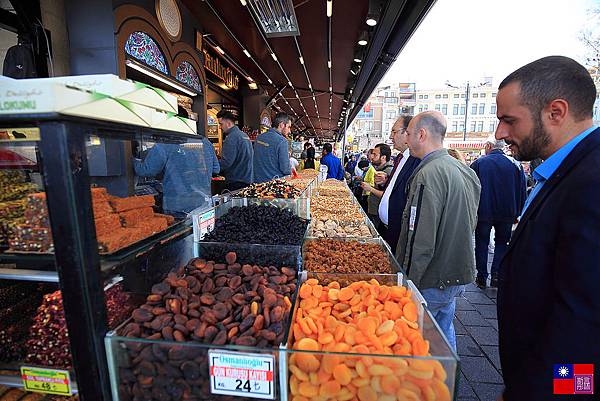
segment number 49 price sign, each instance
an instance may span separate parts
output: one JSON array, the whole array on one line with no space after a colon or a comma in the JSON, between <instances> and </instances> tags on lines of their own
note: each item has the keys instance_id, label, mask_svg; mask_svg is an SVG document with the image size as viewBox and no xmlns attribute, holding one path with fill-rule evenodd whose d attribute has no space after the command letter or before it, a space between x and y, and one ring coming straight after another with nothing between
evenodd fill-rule
<instances>
[{"instance_id":1,"label":"number 49 price sign","mask_svg":"<svg viewBox=\"0 0 600 401\"><path fill-rule=\"evenodd\" d=\"M274 399L274 374L275 364L273 355L263 354L240 353L236 352L209 350L209 363L211 386L211 392L214 394L222 394L226 395L268 399Z\"/></svg>"}]
</instances>

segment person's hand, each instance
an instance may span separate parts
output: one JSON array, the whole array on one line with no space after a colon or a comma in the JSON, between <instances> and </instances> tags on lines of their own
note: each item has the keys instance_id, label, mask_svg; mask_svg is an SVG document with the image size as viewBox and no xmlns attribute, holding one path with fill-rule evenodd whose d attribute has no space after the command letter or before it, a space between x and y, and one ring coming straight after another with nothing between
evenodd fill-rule
<instances>
[{"instance_id":1,"label":"person's hand","mask_svg":"<svg viewBox=\"0 0 600 401\"><path fill-rule=\"evenodd\" d=\"M384 172L376 172L374 179L375 183L379 185L384 185L388 178L388 175Z\"/></svg>"},{"instance_id":2,"label":"person's hand","mask_svg":"<svg viewBox=\"0 0 600 401\"><path fill-rule=\"evenodd\" d=\"M371 185L365 182L360 183L361 187L364 191L371 192L372 190L372 189Z\"/></svg>"}]
</instances>

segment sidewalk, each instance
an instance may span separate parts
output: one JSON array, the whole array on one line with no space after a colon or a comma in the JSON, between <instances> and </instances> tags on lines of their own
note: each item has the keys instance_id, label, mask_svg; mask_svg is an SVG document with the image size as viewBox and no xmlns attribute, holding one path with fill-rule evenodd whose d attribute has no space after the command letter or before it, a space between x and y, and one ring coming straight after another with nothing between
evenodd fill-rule
<instances>
[{"instance_id":1,"label":"sidewalk","mask_svg":"<svg viewBox=\"0 0 600 401\"><path fill-rule=\"evenodd\" d=\"M456 310L454 322L457 340L457 349L460 359L460 371L459 386L457 390L457 400L467 400L494 401L503 390L503 380L501 374L498 347L498 325L496 311L496 289L487 288L483 291L474 284L469 284L466 288L464 295L456 298Z\"/></svg>"}]
</instances>

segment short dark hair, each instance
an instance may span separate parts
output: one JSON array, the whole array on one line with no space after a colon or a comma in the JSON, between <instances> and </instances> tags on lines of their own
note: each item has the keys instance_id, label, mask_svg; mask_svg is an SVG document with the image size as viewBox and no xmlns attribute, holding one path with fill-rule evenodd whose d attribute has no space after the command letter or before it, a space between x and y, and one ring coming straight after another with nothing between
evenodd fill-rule
<instances>
[{"instance_id":1,"label":"short dark hair","mask_svg":"<svg viewBox=\"0 0 600 401\"><path fill-rule=\"evenodd\" d=\"M332 147L331 143L325 143L323 146L323 150L325 150L328 154L332 153Z\"/></svg>"},{"instance_id":2,"label":"short dark hair","mask_svg":"<svg viewBox=\"0 0 600 401\"><path fill-rule=\"evenodd\" d=\"M412 115L408 114L401 114L398 119L402 119L402 128L406 129L408 126L413 117Z\"/></svg>"},{"instance_id":3,"label":"short dark hair","mask_svg":"<svg viewBox=\"0 0 600 401\"><path fill-rule=\"evenodd\" d=\"M533 116L539 116L541 112L552 100L560 98L568 102L570 111L577 122L593 116L593 107L596 97L596 88L590 73L580 64L570 58L562 56L550 56L539 59L519 68L506 77L499 86L499 90L511 83L516 82L520 84L520 95L522 104L526 106Z\"/></svg>"},{"instance_id":4,"label":"short dark hair","mask_svg":"<svg viewBox=\"0 0 600 401\"><path fill-rule=\"evenodd\" d=\"M367 160L363 159L364 160L360 160L357 165L358 165L359 169L362 169L369 166L369 162Z\"/></svg>"},{"instance_id":5,"label":"short dark hair","mask_svg":"<svg viewBox=\"0 0 600 401\"><path fill-rule=\"evenodd\" d=\"M286 124L291 121L291 119L289 115L285 113L281 112L276 114L272 121L272 125L273 129L278 127L280 123L282 123Z\"/></svg>"},{"instance_id":6,"label":"short dark hair","mask_svg":"<svg viewBox=\"0 0 600 401\"><path fill-rule=\"evenodd\" d=\"M388 145L384 143L380 143L375 146L375 148L379 148L380 156L386 156L386 161L388 161L389 162L391 158L391 149Z\"/></svg>"},{"instance_id":7,"label":"short dark hair","mask_svg":"<svg viewBox=\"0 0 600 401\"><path fill-rule=\"evenodd\" d=\"M235 115L230 111L226 110L222 110L217 113L217 118L220 119L230 120L231 122L235 123L236 119L237 119Z\"/></svg>"}]
</instances>

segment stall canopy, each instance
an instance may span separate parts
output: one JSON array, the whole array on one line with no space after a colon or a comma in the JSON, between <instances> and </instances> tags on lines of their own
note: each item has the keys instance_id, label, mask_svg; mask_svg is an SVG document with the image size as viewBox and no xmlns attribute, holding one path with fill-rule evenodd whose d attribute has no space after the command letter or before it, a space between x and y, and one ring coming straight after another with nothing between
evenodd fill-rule
<instances>
[{"instance_id":1,"label":"stall canopy","mask_svg":"<svg viewBox=\"0 0 600 401\"><path fill-rule=\"evenodd\" d=\"M243 75L239 86L257 84L273 98L273 107L290 114L294 119L294 126L308 136L316 136L326 139L333 139L340 136L347 115L349 124L374 89L433 4L434 0L244 0L237 1L197 0L182 0L203 26L203 46L217 52Z\"/></svg>"}]
</instances>

